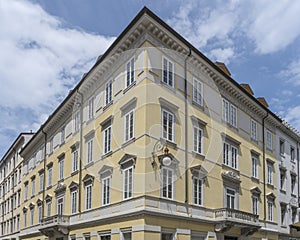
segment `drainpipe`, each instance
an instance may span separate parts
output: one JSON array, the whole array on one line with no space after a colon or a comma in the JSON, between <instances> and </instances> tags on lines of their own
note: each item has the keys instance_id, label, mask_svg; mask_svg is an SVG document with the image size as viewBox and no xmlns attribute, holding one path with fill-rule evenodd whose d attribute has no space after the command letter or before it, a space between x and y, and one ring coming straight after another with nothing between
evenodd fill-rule
<instances>
[{"instance_id":1,"label":"drainpipe","mask_svg":"<svg viewBox=\"0 0 300 240\"><path fill-rule=\"evenodd\" d=\"M185 103L185 172L185 204L188 205L189 196L189 192L188 166L188 90L187 71L187 60L191 55L191 50L189 47L189 52L185 59L184 66L184 89Z\"/></svg>"},{"instance_id":2,"label":"drainpipe","mask_svg":"<svg viewBox=\"0 0 300 240\"><path fill-rule=\"evenodd\" d=\"M80 214L82 210L81 209L82 190L82 180L81 182L82 176L82 139L83 125L82 127L83 119L83 94L77 88L77 93L79 94L81 98L80 103L80 131L79 148L79 179L78 184L79 182L78 200L78 210Z\"/></svg>"},{"instance_id":3,"label":"drainpipe","mask_svg":"<svg viewBox=\"0 0 300 240\"><path fill-rule=\"evenodd\" d=\"M42 219L43 219L45 215L44 211L45 201L45 192L46 188L45 190L46 182L46 153L47 155L46 151L47 147L46 149L47 141L47 134L42 127L42 132L44 135L44 149L43 166L44 170L43 181L43 185L42 202Z\"/></svg>"},{"instance_id":4,"label":"drainpipe","mask_svg":"<svg viewBox=\"0 0 300 240\"><path fill-rule=\"evenodd\" d=\"M268 111L267 114L263 119L262 126L263 148L263 183L264 205L264 216L263 221L264 219L264 225L266 222L266 172L265 165L266 167L265 160L266 162L265 153L266 149L265 142L265 121L269 115Z\"/></svg>"},{"instance_id":5,"label":"drainpipe","mask_svg":"<svg viewBox=\"0 0 300 240\"><path fill-rule=\"evenodd\" d=\"M299 142L297 142L297 181L298 189L297 196L298 194L297 199L298 207L300 207L300 200L299 202L300 198L300 194L299 196L300 191L300 187L299 183L300 185L299 176L300 171L299 164ZM300 219L298 220L299 222L300 220Z\"/></svg>"},{"instance_id":6,"label":"drainpipe","mask_svg":"<svg viewBox=\"0 0 300 240\"><path fill-rule=\"evenodd\" d=\"M17 152L14 146L13 148L13 154L14 152L13 159L13 173L12 173L14 181L13 183L12 190L12 198L14 200L9 202L13 203L12 202L15 204L16 207L16 202L14 202L15 198L14 199L15 187L15 181L16 181L15 177L15 173L16 159L16 154ZM12 212L12 222L13 226L11 234L13 234L15 229L14 222L13 217L14 219L14 206L11 206Z\"/></svg>"}]
</instances>

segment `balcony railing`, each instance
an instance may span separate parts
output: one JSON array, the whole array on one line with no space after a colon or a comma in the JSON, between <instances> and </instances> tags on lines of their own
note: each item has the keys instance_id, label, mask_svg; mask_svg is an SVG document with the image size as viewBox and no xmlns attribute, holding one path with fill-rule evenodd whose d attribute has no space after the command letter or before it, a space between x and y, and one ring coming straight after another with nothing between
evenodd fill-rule
<instances>
[{"instance_id":1,"label":"balcony railing","mask_svg":"<svg viewBox=\"0 0 300 240\"><path fill-rule=\"evenodd\" d=\"M220 209L216 209L215 212L215 219L218 220L222 220L239 221L253 223L259 223L259 216L257 215L246 212L241 211L239 210L227 208L222 208Z\"/></svg>"},{"instance_id":2,"label":"balcony railing","mask_svg":"<svg viewBox=\"0 0 300 240\"><path fill-rule=\"evenodd\" d=\"M43 218L41 221L41 226L50 225L69 225L69 216L63 215L54 215L54 216Z\"/></svg>"}]
</instances>

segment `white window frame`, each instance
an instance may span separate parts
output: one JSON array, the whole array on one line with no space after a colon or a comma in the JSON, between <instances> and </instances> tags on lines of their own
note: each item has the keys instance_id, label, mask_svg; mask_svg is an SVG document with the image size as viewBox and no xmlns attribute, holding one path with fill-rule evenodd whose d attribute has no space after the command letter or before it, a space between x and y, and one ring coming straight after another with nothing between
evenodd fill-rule
<instances>
[{"instance_id":1,"label":"white window frame","mask_svg":"<svg viewBox=\"0 0 300 240\"><path fill-rule=\"evenodd\" d=\"M296 176L291 175L291 193L294 194L295 194L296 186L297 182L296 184L297 181Z\"/></svg>"},{"instance_id":2,"label":"white window frame","mask_svg":"<svg viewBox=\"0 0 300 240\"><path fill-rule=\"evenodd\" d=\"M59 160L59 180L63 180L64 178L64 158L63 158Z\"/></svg>"},{"instance_id":3,"label":"white window frame","mask_svg":"<svg viewBox=\"0 0 300 240\"><path fill-rule=\"evenodd\" d=\"M113 83L112 85L112 80L108 80L110 81L106 82L105 87L105 106L106 106L110 103L112 102L112 89Z\"/></svg>"},{"instance_id":4,"label":"white window frame","mask_svg":"<svg viewBox=\"0 0 300 240\"><path fill-rule=\"evenodd\" d=\"M175 84L174 71L174 62L167 58L168 57L163 56L162 59L162 82L173 88L174 88ZM165 64L166 62L166 66Z\"/></svg>"},{"instance_id":5,"label":"white window frame","mask_svg":"<svg viewBox=\"0 0 300 240\"><path fill-rule=\"evenodd\" d=\"M62 126L61 130L60 141L61 139L61 143L62 145L65 141L65 126Z\"/></svg>"},{"instance_id":6,"label":"white window frame","mask_svg":"<svg viewBox=\"0 0 300 240\"><path fill-rule=\"evenodd\" d=\"M194 152L201 154L203 154L204 151L203 150L204 145L203 140L204 140L203 137L203 132L204 132L202 128L195 126L193 126L193 146L194 144L193 148Z\"/></svg>"},{"instance_id":7,"label":"white window frame","mask_svg":"<svg viewBox=\"0 0 300 240\"><path fill-rule=\"evenodd\" d=\"M71 209L71 214L73 214L77 213L78 196L78 191L77 189L72 191L71 192L71 205L70 203Z\"/></svg>"},{"instance_id":8,"label":"white window frame","mask_svg":"<svg viewBox=\"0 0 300 240\"><path fill-rule=\"evenodd\" d=\"M126 142L134 138L134 124L135 112L134 110L130 110L124 117L124 141Z\"/></svg>"},{"instance_id":9,"label":"white window frame","mask_svg":"<svg viewBox=\"0 0 300 240\"><path fill-rule=\"evenodd\" d=\"M49 152L50 154L53 153L54 148L53 143L53 137L51 137L49 141Z\"/></svg>"},{"instance_id":10,"label":"white window frame","mask_svg":"<svg viewBox=\"0 0 300 240\"><path fill-rule=\"evenodd\" d=\"M42 218L42 205L39 205L38 208L38 223L40 223Z\"/></svg>"},{"instance_id":11,"label":"white window frame","mask_svg":"<svg viewBox=\"0 0 300 240\"><path fill-rule=\"evenodd\" d=\"M259 215L259 200L258 196L253 195L252 198L252 213L256 215Z\"/></svg>"},{"instance_id":12,"label":"white window frame","mask_svg":"<svg viewBox=\"0 0 300 240\"><path fill-rule=\"evenodd\" d=\"M280 190L284 190L285 192L286 188L286 171L282 170L280 170L280 180L279 178L280 182Z\"/></svg>"},{"instance_id":13,"label":"white window frame","mask_svg":"<svg viewBox=\"0 0 300 240\"><path fill-rule=\"evenodd\" d=\"M125 88L127 88L131 86L133 83L134 85L135 79L135 57L133 57L126 63L125 68L126 75L125 78Z\"/></svg>"},{"instance_id":14,"label":"white window frame","mask_svg":"<svg viewBox=\"0 0 300 240\"><path fill-rule=\"evenodd\" d=\"M292 162L296 161L295 160L295 148L292 146L290 146L290 157Z\"/></svg>"},{"instance_id":15,"label":"white window frame","mask_svg":"<svg viewBox=\"0 0 300 240\"><path fill-rule=\"evenodd\" d=\"M57 197L56 202L56 213L59 215L63 215L64 213L64 196L59 196L61 197Z\"/></svg>"},{"instance_id":16,"label":"white window frame","mask_svg":"<svg viewBox=\"0 0 300 240\"><path fill-rule=\"evenodd\" d=\"M203 85L202 81L198 80L197 78L193 78L193 102L201 106L203 106Z\"/></svg>"},{"instance_id":17,"label":"white window frame","mask_svg":"<svg viewBox=\"0 0 300 240\"><path fill-rule=\"evenodd\" d=\"M39 179L39 190L40 192L43 191L44 183L44 172L42 172L41 174L40 172Z\"/></svg>"},{"instance_id":18,"label":"white window frame","mask_svg":"<svg viewBox=\"0 0 300 240\"><path fill-rule=\"evenodd\" d=\"M257 122L255 120L251 119L251 139L257 141L258 139L257 128L258 130L257 126Z\"/></svg>"},{"instance_id":19,"label":"white window frame","mask_svg":"<svg viewBox=\"0 0 300 240\"><path fill-rule=\"evenodd\" d=\"M272 140L273 142L272 137L272 132L268 130L266 132L266 147L268 150L272 150L273 145Z\"/></svg>"},{"instance_id":20,"label":"white window frame","mask_svg":"<svg viewBox=\"0 0 300 240\"><path fill-rule=\"evenodd\" d=\"M29 188L28 190L29 186L28 187L29 183L27 182L24 187L25 188L24 191L24 199L25 201L28 200L28 194Z\"/></svg>"},{"instance_id":21,"label":"white window frame","mask_svg":"<svg viewBox=\"0 0 300 240\"><path fill-rule=\"evenodd\" d=\"M166 109L162 109L162 138L163 138L169 141L174 142L175 142L175 115L171 112L167 111ZM164 123L165 119L165 116L166 118L167 116L166 123L166 127ZM170 116L172 119L171 123L170 121ZM170 129L171 127L171 131L170 133ZM166 113L166 116L165 115Z\"/></svg>"},{"instance_id":22,"label":"white window frame","mask_svg":"<svg viewBox=\"0 0 300 240\"><path fill-rule=\"evenodd\" d=\"M48 187L52 186L52 183L53 171L52 167L49 167L47 171L48 171Z\"/></svg>"},{"instance_id":23,"label":"white window frame","mask_svg":"<svg viewBox=\"0 0 300 240\"><path fill-rule=\"evenodd\" d=\"M271 221L271 223L274 219L274 202L272 200L268 200L268 221Z\"/></svg>"},{"instance_id":24,"label":"white window frame","mask_svg":"<svg viewBox=\"0 0 300 240\"><path fill-rule=\"evenodd\" d=\"M79 158L78 153L78 149L75 149L72 153L72 172L74 172L78 171L78 156Z\"/></svg>"},{"instance_id":25,"label":"white window frame","mask_svg":"<svg viewBox=\"0 0 300 240\"><path fill-rule=\"evenodd\" d=\"M238 169L238 156L239 154L238 147L227 142L224 142L223 145L223 164L229 167L236 169Z\"/></svg>"},{"instance_id":26,"label":"white window frame","mask_svg":"<svg viewBox=\"0 0 300 240\"><path fill-rule=\"evenodd\" d=\"M133 186L134 180L133 182L134 174L134 166L130 166L122 170L123 186L123 200L132 198L133 196Z\"/></svg>"},{"instance_id":27,"label":"white window frame","mask_svg":"<svg viewBox=\"0 0 300 240\"><path fill-rule=\"evenodd\" d=\"M232 209L236 209L237 205L236 207L237 201L236 203L237 198L236 194L236 190L232 188L227 188L225 189L226 193L225 191L226 201L226 207ZM229 191L235 192L233 194L228 192ZM228 196L229 198L229 203L228 200ZM233 207L232 205L233 202Z\"/></svg>"},{"instance_id":28,"label":"white window frame","mask_svg":"<svg viewBox=\"0 0 300 240\"><path fill-rule=\"evenodd\" d=\"M49 217L51 216L51 201L47 202L46 203L46 216Z\"/></svg>"},{"instance_id":29,"label":"white window frame","mask_svg":"<svg viewBox=\"0 0 300 240\"><path fill-rule=\"evenodd\" d=\"M280 216L281 226L286 226L287 214L286 215L287 210L287 206L285 205L281 205L280 208ZM284 213L284 214L281 213L285 212Z\"/></svg>"},{"instance_id":30,"label":"white window frame","mask_svg":"<svg viewBox=\"0 0 300 240\"><path fill-rule=\"evenodd\" d=\"M272 163L268 162L267 163L267 184L273 185L273 169L274 167Z\"/></svg>"},{"instance_id":31,"label":"white window frame","mask_svg":"<svg viewBox=\"0 0 300 240\"><path fill-rule=\"evenodd\" d=\"M112 126L110 125L106 127L103 131L103 154L107 154L107 153L111 152L112 142Z\"/></svg>"},{"instance_id":32,"label":"white window frame","mask_svg":"<svg viewBox=\"0 0 300 240\"><path fill-rule=\"evenodd\" d=\"M193 176L193 204L201 206L203 206L203 198L204 200L203 193L203 179L196 177Z\"/></svg>"},{"instance_id":33,"label":"white window frame","mask_svg":"<svg viewBox=\"0 0 300 240\"><path fill-rule=\"evenodd\" d=\"M161 169L161 197L168 199L174 199L174 170L171 168L170 168L163 166ZM169 191L171 191L171 195L170 197ZM172 188L170 189L169 190L169 185Z\"/></svg>"},{"instance_id":34,"label":"white window frame","mask_svg":"<svg viewBox=\"0 0 300 240\"><path fill-rule=\"evenodd\" d=\"M30 226L33 226L34 224L34 208L31 208L30 211Z\"/></svg>"},{"instance_id":35,"label":"white window frame","mask_svg":"<svg viewBox=\"0 0 300 240\"><path fill-rule=\"evenodd\" d=\"M238 124L238 110L236 106L231 103L227 100L223 98L222 101L222 119L229 124L234 127L237 128Z\"/></svg>"},{"instance_id":36,"label":"white window frame","mask_svg":"<svg viewBox=\"0 0 300 240\"><path fill-rule=\"evenodd\" d=\"M111 204L110 203L110 196L111 192L110 194L111 188L111 176L107 176L109 177L106 177L102 179L101 178L102 186L102 204L103 206Z\"/></svg>"},{"instance_id":37,"label":"white window frame","mask_svg":"<svg viewBox=\"0 0 300 240\"><path fill-rule=\"evenodd\" d=\"M258 157L253 155L251 156L252 162L252 177L259 179L257 178L259 178L258 171L258 166L259 162L258 161Z\"/></svg>"},{"instance_id":38,"label":"white window frame","mask_svg":"<svg viewBox=\"0 0 300 240\"><path fill-rule=\"evenodd\" d=\"M94 144L94 138L89 139L86 143L86 164L89 164L93 162Z\"/></svg>"},{"instance_id":39,"label":"white window frame","mask_svg":"<svg viewBox=\"0 0 300 240\"><path fill-rule=\"evenodd\" d=\"M32 198L35 194L35 177L31 179L33 180L31 181L32 187L31 196Z\"/></svg>"},{"instance_id":40,"label":"white window frame","mask_svg":"<svg viewBox=\"0 0 300 240\"><path fill-rule=\"evenodd\" d=\"M283 156L284 156L285 150L285 141L283 139L279 139L279 147L280 155Z\"/></svg>"},{"instance_id":41,"label":"white window frame","mask_svg":"<svg viewBox=\"0 0 300 240\"><path fill-rule=\"evenodd\" d=\"M90 120L94 118L94 97L91 97L88 101L88 120Z\"/></svg>"},{"instance_id":42,"label":"white window frame","mask_svg":"<svg viewBox=\"0 0 300 240\"><path fill-rule=\"evenodd\" d=\"M80 112L78 109L74 114L74 132L78 132L80 128Z\"/></svg>"},{"instance_id":43,"label":"white window frame","mask_svg":"<svg viewBox=\"0 0 300 240\"><path fill-rule=\"evenodd\" d=\"M24 224L24 228L28 227L27 226L27 212L26 210L23 214ZM4 228L4 230L5 230L5 229Z\"/></svg>"},{"instance_id":44,"label":"white window frame","mask_svg":"<svg viewBox=\"0 0 300 240\"><path fill-rule=\"evenodd\" d=\"M92 189L93 185L91 184L89 184L85 186L85 210L93 209L92 208Z\"/></svg>"}]
</instances>

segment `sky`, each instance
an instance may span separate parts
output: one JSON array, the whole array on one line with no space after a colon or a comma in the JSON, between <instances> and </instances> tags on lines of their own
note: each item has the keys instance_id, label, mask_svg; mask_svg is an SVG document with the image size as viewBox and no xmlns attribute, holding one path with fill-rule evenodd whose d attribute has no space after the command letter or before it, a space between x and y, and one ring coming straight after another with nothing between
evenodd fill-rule
<instances>
[{"instance_id":1,"label":"sky","mask_svg":"<svg viewBox=\"0 0 300 240\"><path fill-rule=\"evenodd\" d=\"M0 0L0 149L1 158L21 132L37 131L41 125L62 101L81 78L83 74L89 70L95 62L97 57L103 53L145 5L166 22L211 60L224 62L237 82L250 84L256 97L265 97L271 110L284 119L296 129L300 130L300 21L298 15L300 11L300 1L296 0L273 1L269 0L230 0L226 1L196 0L129 0L125 1L115 0L105 1L91 0Z\"/></svg>"}]
</instances>

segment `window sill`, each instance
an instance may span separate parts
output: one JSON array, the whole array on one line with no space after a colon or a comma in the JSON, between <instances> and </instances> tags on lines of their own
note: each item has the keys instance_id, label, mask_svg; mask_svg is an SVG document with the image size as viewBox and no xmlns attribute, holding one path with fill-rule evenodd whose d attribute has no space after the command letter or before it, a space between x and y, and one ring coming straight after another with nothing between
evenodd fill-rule
<instances>
[{"instance_id":1,"label":"window sill","mask_svg":"<svg viewBox=\"0 0 300 240\"><path fill-rule=\"evenodd\" d=\"M103 107L103 111L104 111L110 107L112 104L113 106L113 100L108 103Z\"/></svg>"},{"instance_id":2,"label":"window sill","mask_svg":"<svg viewBox=\"0 0 300 240\"><path fill-rule=\"evenodd\" d=\"M47 187L47 191L48 190L52 188L52 185L51 185Z\"/></svg>"},{"instance_id":3,"label":"window sill","mask_svg":"<svg viewBox=\"0 0 300 240\"><path fill-rule=\"evenodd\" d=\"M175 142L168 140L164 138L163 139L162 137L161 142L165 142L167 147L170 147L176 150L177 148L177 144Z\"/></svg>"},{"instance_id":4,"label":"window sill","mask_svg":"<svg viewBox=\"0 0 300 240\"><path fill-rule=\"evenodd\" d=\"M295 198L297 197L296 194L292 193L291 192L291 196Z\"/></svg>"},{"instance_id":5,"label":"window sill","mask_svg":"<svg viewBox=\"0 0 300 240\"><path fill-rule=\"evenodd\" d=\"M204 154L193 151L192 152L193 156L199 159L204 160L205 159L205 155Z\"/></svg>"},{"instance_id":6,"label":"window sill","mask_svg":"<svg viewBox=\"0 0 300 240\"><path fill-rule=\"evenodd\" d=\"M280 189L280 192L284 194L286 194L286 190L282 189Z\"/></svg>"},{"instance_id":7,"label":"window sill","mask_svg":"<svg viewBox=\"0 0 300 240\"><path fill-rule=\"evenodd\" d=\"M269 183L267 183L267 186L272 189L274 189L274 185Z\"/></svg>"},{"instance_id":8,"label":"window sill","mask_svg":"<svg viewBox=\"0 0 300 240\"><path fill-rule=\"evenodd\" d=\"M86 125L88 125L94 120L94 116L90 118L86 121Z\"/></svg>"},{"instance_id":9,"label":"window sill","mask_svg":"<svg viewBox=\"0 0 300 240\"><path fill-rule=\"evenodd\" d=\"M233 171L239 175L240 173L241 172L237 169L227 165L223 163L222 164L222 168L226 170L229 170Z\"/></svg>"},{"instance_id":10,"label":"window sill","mask_svg":"<svg viewBox=\"0 0 300 240\"><path fill-rule=\"evenodd\" d=\"M134 141L136 140L134 136L132 139L130 139L123 143L121 147L122 147L122 148L127 146L134 142L136 142Z\"/></svg>"},{"instance_id":11,"label":"window sill","mask_svg":"<svg viewBox=\"0 0 300 240\"><path fill-rule=\"evenodd\" d=\"M259 178L252 176L251 179L253 181L259 183L260 179L259 181Z\"/></svg>"},{"instance_id":12,"label":"window sill","mask_svg":"<svg viewBox=\"0 0 300 240\"><path fill-rule=\"evenodd\" d=\"M167 83L163 82L163 81L162 79L161 84L170 90L174 92L175 92L175 86L174 85L172 86Z\"/></svg>"},{"instance_id":13,"label":"window sill","mask_svg":"<svg viewBox=\"0 0 300 240\"><path fill-rule=\"evenodd\" d=\"M71 176L73 176L77 174L78 172L78 170L74 171L71 173Z\"/></svg>"},{"instance_id":14,"label":"window sill","mask_svg":"<svg viewBox=\"0 0 300 240\"><path fill-rule=\"evenodd\" d=\"M58 180L58 183L60 183L64 181L64 178L62 178Z\"/></svg>"},{"instance_id":15,"label":"window sill","mask_svg":"<svg viewBox=\"0 0 300 240\"><path fill-rule=\"evenodd\" d=\"M101 159L103 159L112 155L112 151L110 151L102 155Z\"/></svg>"},{"instance_id":16,"label":"window sill","mask_svg":"<svg viewBox=\"0 0 300 240\"><path fill-rule=\"evenodd\" d=\"M257 146L258 144L258 140L251 137L251 141L255 143Z\"/></svg>"},{"instance_id":17,"label":"window sill","mask_svg":"<svg viewBox=\"0 0 300 240\"><path fill-rule=\"evenodd\" d=\"M136 85L136 81L134 80L132 83L123 90L123 94L125 94L127 92Z\"/></svg>"},{"instance_id":18,"label":"window sill","mask_svg":"<svg viewBox=\"0 0 300 240\"><path fill-rule=\"evenodd\" d=\"M94 165L94 161L92 161L84 166L86 167L84 168L87 168L93 165Z\"/></svg>"},{"instance_id":19,"label":"window sill","mask_svg":"<svg viewBox=\"0 0 300 240\"><path fill-rule=\"evenodd\" d=\"M200 104L198 103L193 100L192 102L192 106L193 105L199 109L203 111L204 111L204 107L203 104Z\"/></svg>"}]
</instances>

